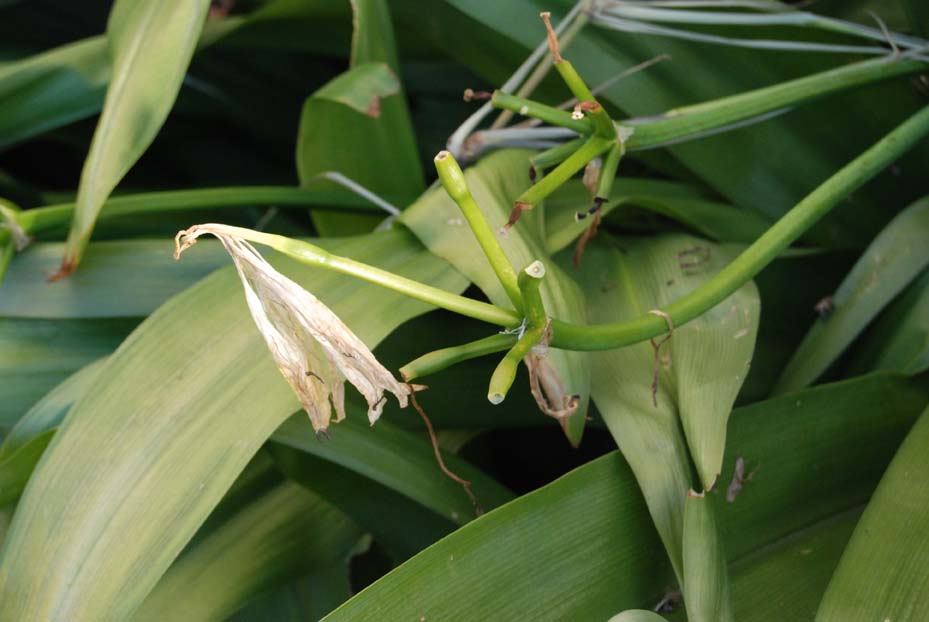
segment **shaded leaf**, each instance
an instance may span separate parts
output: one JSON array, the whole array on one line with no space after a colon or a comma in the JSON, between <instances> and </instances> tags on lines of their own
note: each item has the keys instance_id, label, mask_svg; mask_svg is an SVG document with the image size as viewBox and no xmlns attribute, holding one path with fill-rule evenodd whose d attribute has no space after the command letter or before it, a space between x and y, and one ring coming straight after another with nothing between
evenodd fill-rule
<instances>
[{"instance_id":1,"label":"shaded leaf","mask_svg":"<svg viewBox=\"0 0 929 622\"><path fill-rule=\"evenodd\" d=\"M312 571L325 569L345 558L349 549L362 535L360 529L336 509L315 495L292 483L282 483L256 499L181 555L162 578L133 617L134 620L214 620L223 619L240 608L253 597L270 588Z\"/></svg>"},{"instance_id":2,"label":"shaded leaf","mask_svg":"<svg viewBox=\"0 0 929 622\"><path fill-rule=\"evenodd\" d=\"M929 550L925 535L929 518L929 490L923 485L929 473L929 410L926 410L915 424L888 468L859 522L825 594L816 617L817 622L839 621L848 622L880 619L898 622L916 621L922 619L929 604L929 586L926 581L926 560Z\"/></svg>"},{"instance_id":3,"label":"shaded leaf","mask_svg":"<svg viewBox=\"0 0 929 622\"><path fill-rule=\"evenodd\" d=\"M832 298L831 309L815 322L779 378L774 392L785 392L805 386L815 381L836 359L875 316L911 281L929 264L929 202L928 197L908 207L881 231L842 282Z\"/></svg>"},{"instance_id":4,"label":"shaded leaf","mask_svg":"<svg viewBox=\"0 0 929 622\"><path fill-rule=\"evenodd\" d=\"M685 502L683 552L684 575L686 594L685 599L689 620L693 622L720 622L734 620L731 606L725 554L718 533L714 511L711 501L701 494L689 493Z\"/></svg>"}]
</instances>

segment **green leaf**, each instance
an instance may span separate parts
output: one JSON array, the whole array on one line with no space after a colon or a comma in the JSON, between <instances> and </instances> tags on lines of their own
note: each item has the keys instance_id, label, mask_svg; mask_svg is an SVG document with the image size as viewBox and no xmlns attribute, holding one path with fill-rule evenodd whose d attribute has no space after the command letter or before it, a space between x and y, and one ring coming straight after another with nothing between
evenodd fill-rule
<instances>
[{"instance_id":1,"label":"green leaf","mask_svg":"<svg viewBox=\"0 0 929 622\"><path fill-rule=\"evenodd\" d=\"M0 426L9 427L22 417L43 395L75 371L94 360L111 353L138 322L133 319L86 320L49 320L0 318Z\"/></svg>"},{"instance_id":2,"label":"green leaf","mask_svg":"<svg viewBox=\"0 0 929 622\"><path fill-rule=\"evenodd\" d=\"M647 343L592 354L592 394L597 407L637 477L674 567L682 574L682 534L686 493L692 487L690 457L694 460L704 488L710 490L721 472L729 414L751 359L759 317L757 293L751 283L705 315L677 329L656 355L654 346ZM723 247L679 234L645 239L620 239L610 248L604 240L588 246L578 274L588 298L591 322L608 322L636 316L658 308L699 286L724 265L730 253Z\"/></svg>"},{"instance_id":3,"label":"green leaf","mask_svg":"<svg viewBox=\"0 0 929 622\"><path fill-rule=\"evenodd\" d=\"M833 363L852 341L891 300L929 264L929 246L925 243L929 232L929 196L908 207L881 231L842 282L832 299L833 310L814 323L778 380L775 391L781 393L805 386L813 382Z\"/></svg>"},{"instance_id":4,"label":"green leaf","mask_svg":"<svg viewBox=\"0 0 929 622\"><path fill-rule=\"evenodd\" d=\"M170 112L197 44L210 3L206 0L167 0L160 2L137 2L133 0L117 0L111 11L107 31L107 37L112 63L112 73L103 109L81 176L75 212L61 271L68 275L80 261L104 201L153 140Z\"/></svg>"},{"instance_id":5,"label":"green leaf","mask_svg":"<svg viewBox=\"0 0 929 622\"><path fill-rule=\"evenodd\" d=\"M300 412L283 424L272 436L273 440L335 463L375 481L421 504L447 520L460 525L472 519L474 515L473 507L460 485L445 476L438 467L431 444L423 437L417 438L413 433L394 427L388 422L371 427L360 415L365 409L356 407L347 419L332 430L334 442L322 444L316 441L307 417ZM499 484L466 462L452 455L445 455L445 461L450 469L472 483L474 492L487 509L494 508L512 499L512 494ZM422 401L428 406L425 393Z\"/></svg>"},{"instance_id":6,"label":"green leaf","mask_svg":"<svg viewBox=\"0 0 929 622\"><path fill-rule=\"evenodd\" d=\"M917 421L891 463L860 520L824 596L816 618L817 622L841 621L888 620L902 622L922 620L929 603L929 591L925 580L929 547L925 537L929 522L929 491L924 484L929 474L929 409Z\"/></svg>"},{"instance_id":7,"label":"green leaf","mask_svg":"<svg viewBox=\"0 0 929 622\"><path fill-rule=\"evenodd\" d=\"M301 117L297 148L297 169L301 185L320 183L315 178L324 171L339 172L379 195L402 197L401 206L415 199L425 187L415 136L404 95L397 79L399 69L388 5L384 0L352 0L353 32L350 70L326 85L306 101ZM371 66L379 67L378 72L392 74L395 88L378 94L363 108L357 110L366 115L362 117L331 100L332 88L338 83L340 91L377 92L375 88L384 79L374 80L368 75ZM313 223L322 235L342 235L370 230L383 218L333 214L313 214Z\"/></svg>"},{"instance_id":8,"label":"green leaf","mask_svg":"<svg viewBox=\"0 0 929 622\"><path fill-rule=\"evenodd\" d=\"M432 252L445 259L481 289L498 306L510 307L510 302L481 250L477 240L467 228L458 208L442 187L436 187L403 212L402 219ZM570 276L549 258L544 235L544 219L540 208L525 214L517 227L498 239L515 270L520 271L537 259L544 263L546 271L541 290L546 311L550 317L583 323L587 320L583 294ZM525 174L528 151L499 151L485 158L464 173L471 192L488 222L495 229L506 222L514 201L529 184ZM590 391L590 374L588 356L584 353L550 349L549 359L559 374L567 394L581 396L578 411L565 423L565 431L571 443L577 445L580 441L586 417Z\"/></svg>"},{"instance_id":9,"label":"green leaf","mask_svg":"<svg viewBox=\"0 0 929 622\"><path fill-rule=\"evenodd\" d=\"M0 481L6 483L0 485L0 498L10 501L19 497L27 481L55 432L70 408L96 379L103 368L106 358L93 362L80 369L50 391L29 410L10 430L0 446Z\"/></svg>"},{"instance_id":10,"label":"green leaf","mask_svg":"<svg viewBox=\"0 0 929 622\"><path fill-rule=\"evenodd\" d=\"M313 97L348 107L358 113L375 118L380 116L381 99L397 94L399 90L399 82L388 64L372 62L358 65L334 79L316 92Z\"/></svg>"},{"instance_id":11,"label":"green leaf","mask_svg":"<svg viewBox=\"0 0 929 622\"><path fill-rule=\"evenodd\" d=\"M651 607L661 598L671 574L631 472L617 452L579 467L555 482L517 499L465 526L389 573L328 616L326 621L360 621L394 619L430 620L545 619L598 620L631 608ZM851 381L827 385L734 411L727 468L741 455L758 469L733 504L714 496L730 559L748 558L773 543L783 541L816 521L840 514L865 501L907 428L927 402L925 388L894 375L880 374ZM775 621L782 601L756 598L758 616Z\"/></svg>"},{"instance_id":12,"label":"green leaf","mask_svg":"<svg viewBox=\"0 0 929 622\"><path fill-rule=\"evenodd\" d=\"M689 493L685 503L683 539L683 560L686 591L686 605L690 622L722 622L734 620L731 607L725 555L718 533L714 511L710 500L701 494Z\"/></svg>"},{"instance_id":13,"label":"green leaf","mask_svg":"<svg viewBox=\"0 0 929 622\"><path fill-rule=\"evenodd\" d=\"M396 561L403 561L453 531L455 524L396 491L350 469L342 467L336 463L278 443L270 443L267 447L278 467L285 475L335 506L376 539ZM322 613L327 613L339 603Z\"/></svg>"},{"instance_id":14,"label":"green leaf","mask_svg":"<svg viewBox=\"0 0 929 622\"><path fill-rule=\"evenodd\" d=\"M31 318L90 318L145 317L170 297L182 291L215 269L227 263L228 255L218 242L209 241L181 262L175 262L171 255L171 243L166 240L121 240L97 242L88 245L81 270L68 279L50 284L46 282L58 267L64 247L63 243L41 243L32 245L17 256L0 288L0 315Z\"/></svg>"},{"instance_id":15,"label":"green leaf","mask_svg":"<svg viewBox=\"0 0 929 622\"><path fill-rule=\"evenodd\" d=\"M222 496L256 450L299 404L273 363L246 307L236 274L230 267L214 274L169 301L145 321L110 360L107 369L69 415L31 479L15 514L0 561L0 618L22 619L128 617L138 606ZM282 260L275 263L326 303L371 346L404 320L426 310L426 305L345 277ZM434 285L460 291L465 283L449 266L425 252L408 233L398 230L326 245L333 250Z\"/></svg>"},{"instance_id":16,"label":"green leaf","mask_svg":"<svg viewBox=\"0 0 929 622\"><path fill-rule=\"evenodd\" d=\"M89 117L99 111L110 75L110 65L105 37L99 36L78 41L14 62L0 65L0 150L65 124Z\"/></svg>"},{"instance_id":17,"label":"green leaf","mask_svg":"<svg viewBox=\"0 0 929 622\"><path fill-rule=\"evenodd\" d=\"M903 6L912 29L918 35L924 37L929 37L929 7L917 0L902 0Z\"/></svg>"},{"instance_id":18,"label":"green leaf","mask_svg":"<svg viewBox=\"0 0 929 622\"><path fill-rule=\"evenodd\" d=\"M850 366L850 374L873 370L886 370L917 374L929 368L929 270L924 270L923 274L906 288L903 294L893 301L862 339L861 345Z\"/></svg>"},{"instance_id":19,"label":"green leaf","mask_svg":"<svg viewBox=\"0 0 929 622\"><path fill-rule=\"evenodd\" d=\"M285 482L263 494L181 555L162 578L134 616L132 620L219 620L236 611L253 597L292 578L317 570L322 570L347 557L348 551L362 534L359 528L333 506L294 483Z\"/></svg>"}]
</instances>

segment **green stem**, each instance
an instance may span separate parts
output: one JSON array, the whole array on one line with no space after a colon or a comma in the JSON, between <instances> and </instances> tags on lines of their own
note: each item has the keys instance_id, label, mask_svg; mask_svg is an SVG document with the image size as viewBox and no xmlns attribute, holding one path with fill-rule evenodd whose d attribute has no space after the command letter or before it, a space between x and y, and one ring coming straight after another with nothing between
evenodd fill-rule
<instances>
[{"instance_id":1,"label":"green stem","mask_svg":"<svg viewBox=\"0 0 929 622\"><path fill-rule=\"evenodd\" d=\"M531 207L536 205L560 187L589 162L611 147L616 142L599 136L593 136L587 142L548 174L531 187L516 200L516 204L524 204Z\"/></svg>"},{"instance_id":2,"label":"green stem","mask_svg":"<svg viewBox=\"0 0 929 622\"><path fill-rule=\"evenodd\" d=\"M594 200L601 204L609 199L612 188L617 172L619 164L625 152L624 146L622 142L618 141L610 150L604 160L599 179L596 194L595 192Z\"/></svg>"},{"instance_id":3,"label":"green stem","mask_svg":"<svg viewBox=\"0 0 929 622\"><path fill-rule=\"evenodd\" d=\"M521 317L513 311L451 293L349 258L333 254L307 242L279 235L260 232L249 229L223 225L224 229L232 235L270 247L304 264L330 270L351 276L379 285L407 296L468 317L509 328L520 325Z\"/></svg>"},{"instance_id":4,"label":"green stem","mask_svg":"<svg viewBox=\"0 0 929 622\"><path fill-rule=\"evenodd\" d=\"M363 198L344 191L322 190L311 190L282 186L251 186L143 193L110 198L104 204L99 220L146 213L246 206L266 204L282 207L314 207L333 206L368 212L382 212ZM17 215L17 220L27 233L35 234L69 224L75 206L74 202L26 210Z\"/></svg>"},{"instance_id":5,"label":"green stem","mask_svg":"<svg viewBox=\"0 0 929 622\"><path fill-rule=\"evenodd\" d=\"M531 170L535 172L545 170L561 163L585 143L587 139L586 137L579 137L530 157L530 162ZM530 173L533 178L535 173Z\"/></svg>"},{"instance_id":6,"label":"green stem","mask_svg":"<svg viewBox=\"0 0 929 622\"><path fill-rule=\"evenodd\" d=\"M517 280L516 273L497 238L471 194L462 171L453 155L447 151L441 151L434 159L435 166L441 182L446 191L459 207L466 219L472 232L477 240L503 288L516 309L521 309L523 304Z\"/></svg>"},{"instance_id":7,"label":"green stem","mask_svg":"<svg viewBox=\"0 0 929 622\"><path fill-rule=\"evenodd\" d=\"M460 345L433 351L419 357L400 369L401 377L408 382L443 370L464 361L506 350L512 347L516 341L515 335L508 333L499 333L486 338Z\"/></svg>"},{"instance_id":8,"label":"green stem","mask_svg":"<svg viewBox=\"0 0 929 622\"><path fill-rule=\"evenodd\" d=\"M587 101L595 101L595 97L587 85L570 62L562 58L560 61L555 61L554 66L574 97L580 102Z\"/></svg>"},{"instance_id":9,"label":"green stem","mask_svg":"<svg viewBox=\"0 0 929 622\"><path fill-rule=\"evenodd\" d=\"M586 119L574 119L569 112L516 96L504 93L500 91L495 91L490 103L497 108L513 111L521 115L538 119L548 124L567 128L582 134L588 135L593 133L594 129L590 121Z\"/></svg>"},{"instance_id":10,"label":"green stem","mask_svg":"<svg viewBox=\"0 0 929 622\"><path fill-rule=\"evenodd\" d=\"M701 287L661 309L673 319L674 326L681 326L711 309L736 291L757 274L794 241L846 197L893 162L929 132L929 106L926 106L836 173L801 201L731 263ZM667 324L664 318L649 313L628 321L608 324L583 326L553 321L553 346L571 350L606 350L637 343L667 333Z\"/></svg>"},{"instance_id":11,"label":"green stem","mask_svg":"<svg viewBox=\"0 0 929 622\"><path fill-rule=\"evenodd\" d=\"M625 141L627 149L644 149L676 141L689 136L720 128L789 106L810 100L840 90L897 76L925 71L927 66L922 62L914 60L879 58L849 65L771 86L695 105L671 110L655 120L622 120L620 124L634 129L634 133Z\"/></svg>"},{"instance_id":12,"label":"green stem","mask_svg":"<svg viewBox=\"0 0 929 622\"><path fill-rule=\"evenodd\" d=\"M519 364L543 338L548 322L541 296L540 288L545 272L544 265L539 261L535 261L519 274L519 284L526 310L526 324L521 337L500 362L493 373L488 387L488 400L494 404L499 404L504 400L515 379Z\"/></svg>"}]
</instances>

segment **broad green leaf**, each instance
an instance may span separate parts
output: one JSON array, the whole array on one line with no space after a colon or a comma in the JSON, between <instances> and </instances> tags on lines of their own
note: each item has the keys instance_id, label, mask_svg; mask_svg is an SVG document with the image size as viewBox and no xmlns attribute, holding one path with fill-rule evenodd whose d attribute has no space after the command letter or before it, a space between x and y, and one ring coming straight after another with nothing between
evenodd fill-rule
<instances>
[{"instance_id":1,"label":"broad green leaf","mask_svg":"<svg viewBox=\"0 0 929 622\"><path fill-rule=\"evenodd\" d=\"M71 122L89 117L99 111L110 73L106 37L98 36L68 44L15 62L0 64L0 150L4 148Z\"/></svg>"},{"instance_id":2,"label":"broad green leaf","mask_svg":"<svg viewBox=\"0 0 929 622\"><path fill-rule=\"evenodd\" d=\"M335 463L381 484L421 504L447 520L460 525L474 518L474 509L461 486L444 475L438 467L431 445L424 436L418 438L411 432L396 428L387 421L372 427L358 414L364 414L362 409L354 408L354 415L332 429L333 442L323 444L316 441L306 417L299 414L285 422L272 436L273 440ZM445 455L445 462L451 470L472 483L474 492L487 509L499 506L512 498L512 494L499 484L466 462L452 455ZM427 408L428 402L425 393L421 401Z\"/></svg>"},{"instance_id":3,"label":"broad green leaf","mask_svg":"<svg viewBox=\"0 0 929 622\"><path fill-rule=\"evenodd\" d=\"M597 407L637 477L676 570L682 570L682 533L686 492L692 487L690 460L692 456L704 489L711 490L721 470L729 415L750 363L759 318L757 293L751 283L712 310L682 327L677 327L656 356L655 346L647 343L592 354L592 394ZM641 315L679 298L710 278L731 255L725 248L681 234L643 239L628 238L615 241L613 249L602 241L589 247L578 272L590 304L591 322L612 322Z\"/></svg>"},{"instance_id":4,"label":"broad green leaf","mask_svg":"<svg viewBox=\"0 0 929 622\"><path fill-rule=\"evenodd\" d=\"M476 239L467 227L457 206L440 186L431 190L404 212L402 219L434 254L444 258L481 289L497 305L510 307L508 298L481 250ZM541 289L547 315L564 320L583 323L587 320L583 294L570 276L550 259L546 250L542 207L525 214L519 224L499 240L514 269L520 271L537 259L545 263L546 273ZM505 224L515 199L529 185L525 175L528 151L500 151L489 156L465 172L466 180L477 203L493 229ZM563 425L571 443L576 445L580 442L587 413L590 390L590 371L586 353L550 349L549 359L558 372L568 394L581 396L579 410ZM526 390L517 384L510 391ZM435 346L457 345L450 343Z\"/></svg>"},{"instance_id":5,"label":"broad green leaf","mask_svg":"<svg viewBox=\"0 0 929 622\"><path fill-rule=\"evenodd\" d=\"M550 485L523 496L465 526L397 568L328 616L326 621L404 619L453 620L526 619L604 620L626 609L651 607L661 598L672 572L660 553L660 543L628 467L617 452L581 466ZM714 496L730 560L748 559L774 542L789 543L789 537L815 522L864 503L907 428L925 405L927 393L899 376L882 374L816 388L737 410L733 416L730 455L743 456L760 467L733 504ZM782 601L757 599L759 617L775 620Z\"/></svg>"},{"instance_id":6,"label":"broad green leaf","mask_svg":"<svg viewBox=\"0 0 929 622\"><path fill-rule=\"evenodd\" d=\"M175 262L171 255L171 242L162 240L131 240L94 242L87 247L81 270L68 279L49 284L47 280L58 268L64 247L64 243L41 243L32 245L20 254L12 264L0 289L0 315L11 317L56 318L145 317L170 297L182 291L213 270L227 263L228 255L217 242L209 241L181 262Z\"/></svg>"},{"instance_id":7,"label":"broad green leaf","mask_svg":"<svg viewBox=\"0 0 929 622\"><path fill-rule=\"evenodd\" d=\"M238 610L253 597L294 577L326 568L346 557L348 550L362 535L360 529L335 508L317 496L293 483L283 483L258 498L181 555L159 582L132 619L158 621L219 620Z\"/></svg>"},{"instance_id":8,"label":"broad green leaf","mask_svg":"<svg viewBox=\"0 0 929 622\"><path fill-rule=\"evenodd\" d=\"M683 539L683 560L686 591L685 599L689 620L693 622L722 622L734 620L731 606L725 554L718 533L713 507L710 500L703 495L689 494L685 503Z\"/></svg>"},{"instance_id":9,"label":"broad green leaf","mask_svg":"<svg viewBox=\"0 0 929 622\"><path fill-rule=\"evenodd\" d=\"M75 371L94 360L111 353L134 328L138 320L130 319L86 320L46 320L1 318L0 324L0 427L10 427L24 415L47 392Z\"/></svg>"},{"instance_id":10,"label":"broad green leaf","mask_svg":"<svg viewBox=\"0 0 929 622\"><path fill-rule=\"evenodd\" d=\"M889 302L929 264L929 245L925 244L929 236L929 198L925 198L910 206L881 231L842 282L832 298L832 311L814 323L778 380L775 392L785 392L805 386L815 381L839 356L853 340Z\"/></svg>"},{"instance_id":11,"label":"broad green leaf","mask_svg":"<svg viewBox=\"0 0 929 622\"><path fill-rule=\"evenodd\" d=\"M889 305L886 310L863 337L860 349L856 354L851 365L851 373L862 373L868 370L884 370L899 371L911 374L919 373L929 368L929 270L924 270L923 274L907 287L903 293Z\"/></svg>"},{"instance_id":12,"label":"broad green leaf","mask_svg":"<svg viewBox=\"0 0 929 622\"><path fill-rule=\"evenodd\" d=\"M350 69L306 100L301 117L297 148L297 172L302 185L313 184L318 174L335 170L381 196L392 195L402 197L401 206L409 203L422 192L425 186L413 129L404 94L397 77L400 72L388 6L385 0L352 0L353 26ZM370 230L383 218L333 214L313 214L313 222L322 235L342 235ZM332 88L338 84L340 91L360 91L375 95L364 108L354 107L363 117L347 107L335 105L340 100L332 100ZM366 75L368 66L375 66L393 77L394 89L380 92L375 88L384 80L376 81Z\"/></svg>"},{"instance_id":13,"label":"broad green leaf","mask_svg":"<svg viewBox=\"0 0 929 622\"><path fill-rule=\"evenodd\" d=\"M100 377L70 413L30 481L13 520L0 561L0 618L23 619L63 618L74 619L126 618L135 610L217 503L256 450L298 406L298 401L277 370L247 310L236 274L230 267L217 272L170 301L149 317L109 360L106 374ZM370 285L282 260L275 263L319 297L371 346L403 321L426 310L427 306ZM447 264L429 255L403 230L326 244L332 250L433 285L460 291L465 283Z\"/></svg>"},{"instance_id":14,"label":"broad green leaf","mask_svg":"<svg viewBox=\"0 0 929 622\"><path fill-rule=\"evenodd\" d=\"M653 394L652 386L655 355L648 342L623 348L591 354L592 396L599 412L632 470L648 504L649 510L678 577L682 582L682 566L684 503L687 492L692 486L690 459L674 401L674 394L668 390L666 374L659 378L659 389ZM637 272L647 268L640 262L630 261L619 251L601 242L588 246L578 276L589 299L589 317L591 322L617 321L638 315L658 306L657 301L648 300L647 282L650 275Z\"/></svg>"},{"instance_id":15,"label":"broad green leaf","mask_svg":"<svg viewBox=\"0 0 929 622\"><path fill-rule=\"evenodd\" d=\"M210 2L206 0L166 0L159 2L137 2L133 0L117 0L111 10L107 31L107 38L112 64L112 72L101 116L82 171L75 212L62 265L62 273L69 274L80 261L103 202L151 143L167 117L176 98L202 29Z\"/></svg>"},{"instance_id":16,"label":"broad green leaf","mask_svg":"<svg viewBox=\"0 0 929 622\"><path fill-rule=\"evenodd\" d=\"M926 579L929 545L925 537L929 515L929 490L924 485L929 472L929 408L913 427L888 468L859 522L824 596L816 618L817 622L841 621L888 620L903 622L922 620L929 605L929 591Z\"/></svg>"},{"instance_id":17,"label":"broad green leaf","mask_svg":"<svg viewBox=\"0 0 929 622\"><path fill-rule=\"evenodd\" d=\"M732 567L731 589L733 596L735 619L756 622L781 622L785 620L812 620L824 592L860 515L860 511L852 510L816 523L741 560Z\"/></svg>"},{"instance_id":18,"label":"broad green leaf","mask_svg":"<svg viewBox=\"0 0 929 622\"><path fill-rule=\"evenodd\" d=\"M754 212L708 200L698 189L682 184L656 180L619 177L614 183L609 201L602 206L603 214L608 216L606 224L622 223L643 210L669 218L694 231L716 240L726 242L752 242L766 230L768 223ZM589 209L590 193L580 181L569 181L546 201L546 221L547 247L552 254L567 246L589 226L589 221L575 219L575 213Z\"/></svg>"},{"instance_id":19,"label":"broad green leaf","mask_svg":"<svg viewBox=\"0 0 929 622\"><path fill-rule=\"evenodd\" d=\"M929 37L929 8L924 3L920 3L919 0L902 0L903 6L912 29L918 35L924 37Z\"/></svg>"}]
</instances>

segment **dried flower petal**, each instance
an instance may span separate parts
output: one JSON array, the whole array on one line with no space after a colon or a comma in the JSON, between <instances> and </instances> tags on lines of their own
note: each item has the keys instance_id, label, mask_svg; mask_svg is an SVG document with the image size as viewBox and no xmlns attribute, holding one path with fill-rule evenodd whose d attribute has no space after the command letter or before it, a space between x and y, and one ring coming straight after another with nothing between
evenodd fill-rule
<instances>
[{"instance_id":1,"label":"dried flower petal","mask_svg":"<svg viewBox=\"0 0 929 622\"><path fill-rule=\"evenodd\" d=\"M331 418L331 405L336 409L336 423L344 418L344 380L351 382L367 401L369 421L373 424L379 417L386 401L385 390L393 393L402 407L406 407L410 388L396 380L392 374L378 362L370 350L333 312L309 292L278 272L247 242L223 225L205 224L178 233L176 258L200 236L208 233L217 237L232 257L244 287L247 302L254 320L280 370L299 398L317 432L326 431Z\"/></svg>"}]
</instances>

